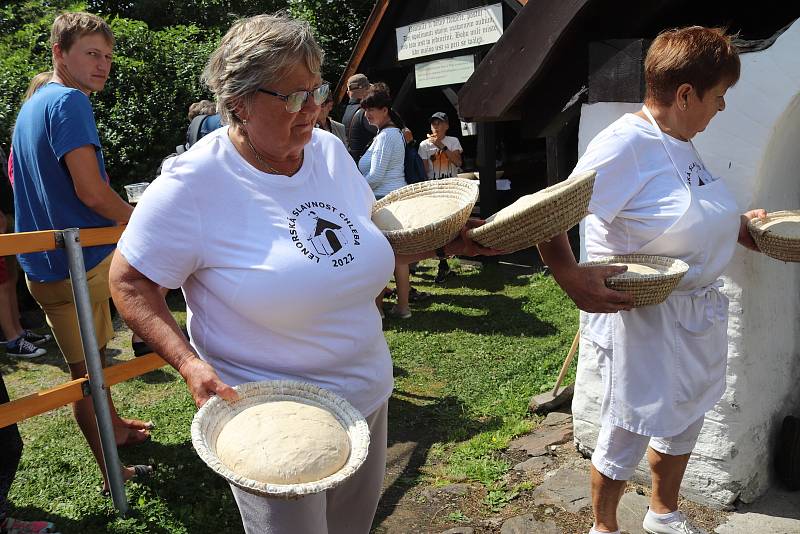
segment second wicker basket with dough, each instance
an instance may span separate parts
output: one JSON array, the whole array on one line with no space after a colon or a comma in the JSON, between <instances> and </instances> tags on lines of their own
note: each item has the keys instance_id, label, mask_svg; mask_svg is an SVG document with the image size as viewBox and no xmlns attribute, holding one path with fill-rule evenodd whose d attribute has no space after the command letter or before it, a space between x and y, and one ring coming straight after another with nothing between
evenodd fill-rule
<instances>
[{"instance_id":1,"label":"second wicker basket with dough","mask_svg":"<svg viewBox=\"0 0 800 534\"><path fill-rule=\"evenodd\" d=\"M634 300L634 307L640 307L658 304L664 301L673 291L688 270L689 266L681 260L664 256L633 254L606 257L602 259L583 263L580 265L627 265L628 271L611 277L606 280L606 285L611 289L632 293Z\"/></svg>"},{"instance_id":2,"label":"second wicker basket with dough","mask_svg":"<svg viewBox=\"0 0 800 534\"><path fill-rule=\"evenodd\" d=\"M456 178L448 178L417 183L395 190L376 202L373 211L372 220L384 234L394 250L401 254L413 254L434 250L445 245L456 237L467 221L478 198L478 186L475 181Z\"/></svg>"},{"instance_id":3,"label":"second wicker basket with dough","mask_svg":"<svg viewBox=\"0 0 800 534\"><path fill-rule=\"evenodd\" d=\"M532 194L523 196L512 204L486 219L486 224L468 231L467 235L481 245L510 253L534 246L567 230L575 225L588 214L588 205L591 198L596 172L590 171L573 176L564 181Z\"/></svg>"},{"instance_id":4,"label":"second wicker basket with dough","mask_svg":"<svg viewBox=\"0 0 800 534\"><path fill-rule=\"evenodd\" d=\"M775 259L787 262L800 262L800 210L770 212L766 219L755 218L748 222L748 229L756 244L763 253Z\"/></svg>"}]
</instances>

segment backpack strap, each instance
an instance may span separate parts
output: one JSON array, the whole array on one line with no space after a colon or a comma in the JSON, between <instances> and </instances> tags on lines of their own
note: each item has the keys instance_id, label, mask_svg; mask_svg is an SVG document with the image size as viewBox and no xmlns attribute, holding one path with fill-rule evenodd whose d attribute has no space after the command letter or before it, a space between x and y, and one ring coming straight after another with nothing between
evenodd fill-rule
<instances>
[{"instance_id":1,"label":"backpack strap","mask_svg":"<svg viewBox=\"0 0 800 534\"><path fill-rule=\"evenodd\" d=\"M350 121L349 122L347 132L347 138L350 139L352 134L352 128L356 118L359 112L361 112L363 117L363 109L359 107L353 114Z\"/></svg>"},{"instance_id":2,"label":"backpack strap","mask_svg":"<svg viewBox=\"0 0 800 534\"><path fill-rule=\"evenodd\" d=\"M200 136L200 131L203 124L208 115L201 114L193 118L187 130L187 137L186 148L189 148L199 140Z\"/></svg>"}]
</instances>

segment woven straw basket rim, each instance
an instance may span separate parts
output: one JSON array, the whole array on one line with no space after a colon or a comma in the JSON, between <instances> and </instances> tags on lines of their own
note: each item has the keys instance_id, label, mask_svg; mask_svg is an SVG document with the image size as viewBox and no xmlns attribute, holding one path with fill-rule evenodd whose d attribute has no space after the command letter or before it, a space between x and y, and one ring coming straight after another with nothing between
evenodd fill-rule
<instances>
[{"instance_id":1,"label":"woven straw basket rim","mask_svg":"<svg viewBox=\"0 0 800 534\"><path fill-rule=\"evenodd\" d=\"M534 246L567 230L582 220L588 213L588 205L592 194L596 171L590 170L572 176L565 180L530 195L523 196L514 203L493 215L491 220L482 226L469 230L467 236L484 246L508 252L513 252ZM535 202L520 208L520 202L527 199Z\"/></svg>"},{"instance_id":2,"label":"woven straw basket rim","mask_svg":"<svg viewBox=\"0 0 800 534\"><path fill-rule=\"evenodd\" d=\"M327 490L339 485L355 473L365 461L369 447L370 438L368 425L363 416L347 401L331 392L311 384L294 381L264 381L245 383L234 387L241 399L231 404L218 397L213 397L195 414L191 428L193 445L199 456L211 469L231 483L248 492L269 497L291 499ZM222 427L234 416L243 410L262 403L276 401L292 401L304 403L328 410L342 424L348 435L351 448L347 462L340 470L318 481L296 484L273 484L256 481L235 473L221 462L216 453L216 440Z\"/></svg>"},{"instance_id":3,"label":"woven straw basket rim","mask_svg":"<svg viewBox=\"0 0 800 534\"><path fill-rule=\"evenodd\" d=\"M775 259L788 262L800 262L800 239L781 235L771 230L771 225L784 221L794 220L800 222L800 210L780 210L768 214L766 219L755 218L748 221L748 229L756 244L763 253Z\"/></svg>"},{"instance_id":4,"label":"woven straw basket rim","mask_svg":"<svg viewBox=\"0 0 800 534\"><path fill-rule=\"evenodd\" d=\"M583 266L592 265L604 265L620 263L652 265L667 268L667 272L647 274L638 274L634 276L626 276L624 272L606 280L606 285L613 289L632 293L634 298L634 307L640 307L662 303L669 296L689 269L689 265L680 259L654 255L631 254L629 255L616 255L582 263Z\"/></svg>"},{"instance_id":5,"label":"woven straw basket rim","mask_svg":"<svg viewBox=\"0 0 800 534\"><path fill-rule=\"evenodd\" d=\"M410 254L433 250L444 245L452 240L466 223L478 198L478 184L472 180L456 178L447 178L411 184L393 191L375 203L372 214L394 202L421 197L435 197L455 199L459 205L458 209L450 214L421 227L396 230L381 230L397 253Z\"/></svg>"}]
</instances>

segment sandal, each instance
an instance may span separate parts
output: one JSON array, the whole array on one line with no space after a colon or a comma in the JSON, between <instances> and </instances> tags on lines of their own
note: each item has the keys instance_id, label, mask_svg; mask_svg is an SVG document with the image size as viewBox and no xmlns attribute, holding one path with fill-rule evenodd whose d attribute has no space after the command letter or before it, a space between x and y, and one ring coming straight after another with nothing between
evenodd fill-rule
<instances>
[{"instance_id":1,"label":"sandal","mask_svg":"<svg viewBox=\"0 0 800 534\"><path fill-rule=\"evenodd\" d=\"M121 427L128 431L126 437L121 441L116 441L117 448L121 448L141 444L151 439L150 433L145 429L135 429L128 427Z\"/></svg>"},{"instance_id":2,"label":"sandal","mask_svg":"<svg viewBox=\"0 0 800 534\"><path fill-rule=\"evenodd\" d=\"M132 342L131 344L133 351L135 357L139 357L154 352L145 341L138 341L136 342Z\"/></svg>"},{"instance_id":3,"label":"sandal","mask_svg":"<svg viewBox=\"0 0 800 534\"><path fill-rule=\"evenodd\" d=\"M4 534L33 534L56 533L55 527L53 523L45 521L24 521L15 519L7 516L4 521L0 525L0 531Z\"/></svg>"},{"instance_id":4,"label":"sandal","mask_svg":"<svg viewBox=\"0 0 800 534\"><path fill-rule=\"evenodd\" d=\"M134 470L134 475L125 481L131 481L135 480L140 482L151 477L154 474L155 470L154 466L150 465L139 464L131 466ZM101 487L100 490L101 495L105 497L110 497L110 489Z\"/></svg>"}]
</instances>

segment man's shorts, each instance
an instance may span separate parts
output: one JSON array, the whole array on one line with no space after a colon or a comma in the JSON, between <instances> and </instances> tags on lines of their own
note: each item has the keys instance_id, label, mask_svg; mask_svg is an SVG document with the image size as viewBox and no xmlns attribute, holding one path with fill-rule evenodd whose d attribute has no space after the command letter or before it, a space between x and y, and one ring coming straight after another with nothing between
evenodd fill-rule
<instances>
[{"instance_id":1,"label":"man's shorts","mask_svg":"<svg viewBox=\"0 0 800 534\"><path fill-rule=\"evenodd\" d=\"M71 283L69 279L52 282L36 282L28 279L27 284L31 294L39 304L45 313L48 324L51 328L58 345L68 364L84 363L84 355ZM114 331L110 311L109 271L113 252L96 266L87 272L87 279L98 348L102 348L114 337Z\"/></svg>"},{"instance_id":2,"label":"man's shorts","mask_svg":"<svg viewBox=\"0 0 800 534\"><path fill-rule=\"evenodd\" d=\"M6 284L9 280L8 265L5 257L0 257L0 284Z\"/></svg>"}]
</instances>

